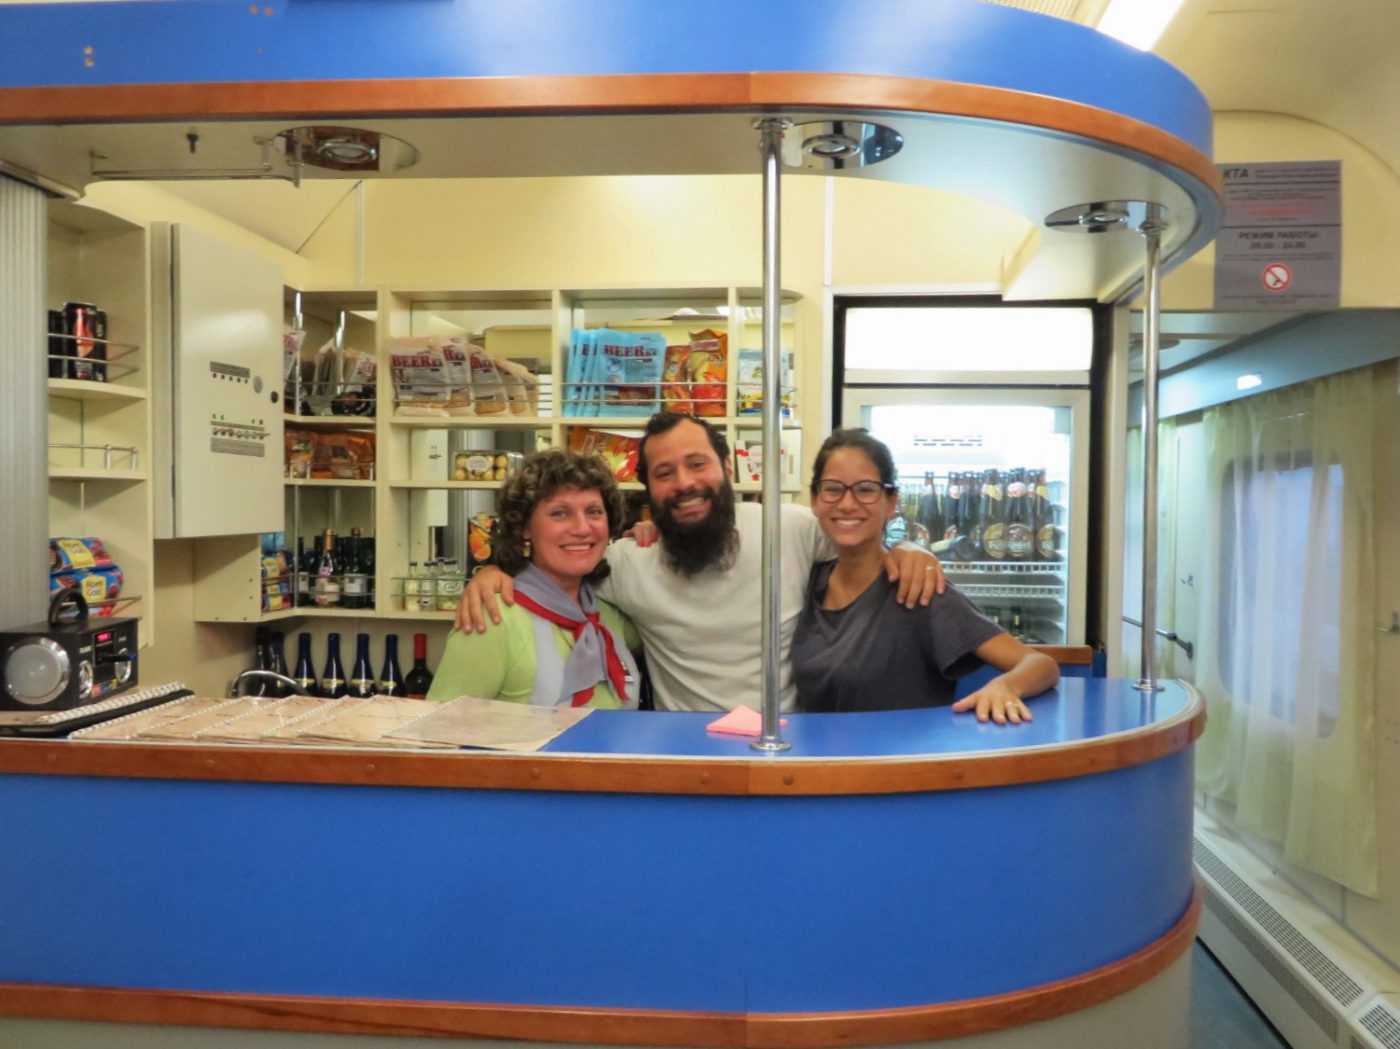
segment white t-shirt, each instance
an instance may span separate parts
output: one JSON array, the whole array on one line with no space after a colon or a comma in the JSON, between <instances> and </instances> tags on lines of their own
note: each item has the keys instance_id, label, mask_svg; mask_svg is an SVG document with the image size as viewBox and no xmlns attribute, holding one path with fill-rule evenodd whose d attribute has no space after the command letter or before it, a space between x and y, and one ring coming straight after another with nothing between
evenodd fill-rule
<instances>
[{"instance_id":1,"label":"white t-shirt","mask_svg":"<svg viewBox=\"0 0 1400 1049\"><path fill-rule=\"evenodd\" d=\"M735 507L739 547L734 566L726 570L706 570L687 580L667 566L660 541L644 550L628 539L613 544L607 555L612 572L599 589L600 594L631 617L642 639L659 710L727 711L744 704L758 710L762 695L761 640L762 605L761 592L762 537L761 506L742 502ZM808 507L782 503L780 589L780 676L783 710L792 710L795 700L790 655L792 637L802 608L807 580L813 563L835 555Z\"/></svg>"}]
</instances>

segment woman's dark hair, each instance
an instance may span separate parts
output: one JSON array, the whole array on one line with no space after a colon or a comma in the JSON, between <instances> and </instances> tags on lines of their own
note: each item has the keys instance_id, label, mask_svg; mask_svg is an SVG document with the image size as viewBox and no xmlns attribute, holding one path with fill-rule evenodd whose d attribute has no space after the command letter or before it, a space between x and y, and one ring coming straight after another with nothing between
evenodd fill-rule
<instances>
[{"instance_id":1,"label":"woman's dark hair","mask_svg":"<svg viewBox=\"0 0 1400 1049\"><path fill-rule=\"evenodd\" d=\"M646 451L648 438L666 433L683 422L694 424L703 429L723 468L730 462L730 450L726 439L721 431L703 419L680 413L667 410L663 410L652 415L645 426L639 449L636 471L638 480L644 485L648 483L648 469Z\"/></svg>"},{"instance_id":2,"label":"woman's dark hair","mask_svg":"<svg viewBox=\"0 0 1400 1049\"><path fill-rule=\"evenodd\" d=\"M600 493L607 516L610 537L615 538L621 533L624 513L624 501L611 470L603 459L595 455L583 455L560 449L551 449L527 455L519 472L504 482L498 497L496 519L492 532L495 563L504 571L513 575L524 569L529 562L525 552L524 529L538 504L563 490L596 491ZM598 582L607 576L610 568L603 559L587 578L588 582Z\"/></svg>"},{"instance_id":3,"label":"woman's dark hair","mask_svg":"<svg viewBox=\"0 0 1400 1049\"><path fill-rule=\"evenodd\" d=\"M878 469L880 482L886 485L897 485L896 472L891 452L887 446L863 428L836 429L822 444L815 458L810 490L814 495L823 476L825 465L831 454L839 449L850 448L863 452Z\"/></svg>"}]
</instances>

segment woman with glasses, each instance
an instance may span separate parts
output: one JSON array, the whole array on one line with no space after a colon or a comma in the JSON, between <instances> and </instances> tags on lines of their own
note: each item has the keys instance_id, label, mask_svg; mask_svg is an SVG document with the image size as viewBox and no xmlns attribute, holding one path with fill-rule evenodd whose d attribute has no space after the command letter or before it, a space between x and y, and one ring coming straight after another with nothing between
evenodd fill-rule
<instances>
[{"instance_id":1,"label":"woman with glasses","mask_svg":"<svg viewBox=\"0 0 1400 1049\"><path fill-rule=\"evenodd\" d=\"M1032 719L1024 700L1051 688L1059 679L1058 665L1051 658L1024 645L981 614L977 607L950 585L926 607L907 608L897 602L894 588L883 572L885 526L898 507L898 489L890 449L863 429L836 430L823 444L816 458L811 489L813 513L838 552L835 560L816 563L791 648L799 712L861 711L947 705L956 711L974 711L979 720L1013 725ZM953 703L956 680L986 663L1004 672L972 694Z\"/></svg>"}]
</instances>

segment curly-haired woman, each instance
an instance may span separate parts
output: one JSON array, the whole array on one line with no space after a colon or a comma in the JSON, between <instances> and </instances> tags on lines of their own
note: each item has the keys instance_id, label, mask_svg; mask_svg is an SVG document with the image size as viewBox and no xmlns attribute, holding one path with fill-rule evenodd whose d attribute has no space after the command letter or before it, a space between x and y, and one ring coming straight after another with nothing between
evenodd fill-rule
<instances>
[{"instance_id":1,"label":"curly-haired woman","mask_svg":"<svg viewBox=\"0 0 1400 1049\"><path fill-rule=\"evenodd\" d=\"M639 646L634 628L622 613L594 596L592 585L609 573L604 557L609 541L621 531L623 503L611 471L600 458L550 449L527 456L521 470L501 488L494 537L497 564L514 578L516 603L504 609L500 627L485 634L453 632L427 698L445 700L467 695L545 705L637 709L640 683L638 669L629 649Z\"/></svg>"}]
</instances>

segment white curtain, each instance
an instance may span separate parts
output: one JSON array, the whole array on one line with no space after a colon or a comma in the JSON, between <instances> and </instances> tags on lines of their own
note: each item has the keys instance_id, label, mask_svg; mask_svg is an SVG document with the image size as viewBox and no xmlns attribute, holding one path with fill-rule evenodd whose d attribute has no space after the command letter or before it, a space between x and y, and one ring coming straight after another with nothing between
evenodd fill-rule
<instances>
[{"instance_id":1,"label":"white curtain","mask_svg":"<svg viewBox=\"0 0 1400 1049\"><path fill-rule=\"evenodd\" d=\"M1375 756L1373 518L1372 370L1362 369L1211 409L1203 416L1210 468L1207 505L1182 525L1206 529L1206 563L1215 567L1202 581L1196 682L1208 700L1208 727L1197 748L1197 787L1233 808L1236 825L1282 847L1284 859L1368 896L1378 895Z\"/></svg>"},{"instance_id":2,"label":"white curtain","mask_svg":"<svg viewBox=\"0 0 1400 1049\"><path fill-rule=\"evenodd\" d=\"M1163 419L1158 425L1158 508L1156 590L1156 624L1158 629L1171 631L1176 629L1177 520L1183 513L1173 487L1181 475L1178 419ZM1142 574L1143 554L1142 499L1144 479L1142 456L1142 428L1129 429L1126 446L1126 488L1128 499L1125 516L1123 615L1140 623L1142 615ZM1125 623L1122 635L1122 676L1137 679L1142 675L1141 628ZM1154 640L1156 655L1156 679L1165 680L1180 676L1176 646L1158 636Z\"/></svg>"}]
</instances>

